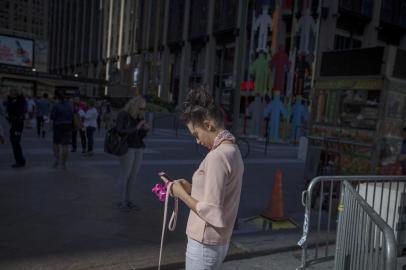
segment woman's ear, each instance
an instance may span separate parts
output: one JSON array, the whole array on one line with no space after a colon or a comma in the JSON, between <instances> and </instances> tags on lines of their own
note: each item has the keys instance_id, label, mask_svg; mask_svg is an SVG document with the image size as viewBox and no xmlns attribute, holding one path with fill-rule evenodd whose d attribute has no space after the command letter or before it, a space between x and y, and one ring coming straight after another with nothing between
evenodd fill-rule
<instances>
[{"instance_id":1,"label":"woman's ear","mask_svg":"<svg viewBox=\"0 0 406 270\"><path fill-rule=\"evenodd\" d=\"M212 132L216 130L213 121L209 120L204 120L203 123L204 127L209 131Z\"/></svg>"}]
</instances>

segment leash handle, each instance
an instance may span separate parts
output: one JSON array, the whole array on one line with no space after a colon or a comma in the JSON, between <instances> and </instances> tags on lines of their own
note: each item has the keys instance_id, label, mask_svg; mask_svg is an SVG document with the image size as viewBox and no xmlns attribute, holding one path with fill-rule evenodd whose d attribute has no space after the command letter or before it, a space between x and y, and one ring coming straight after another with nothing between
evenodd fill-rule
<instances>
[{"instance_id":1,"label":"leash handle","mask_svg":"<svg viewBox=\"0 0 406 270\"><path fill-rule=\"evenodd\" d=\"M173 184L172 182L168 182L167 187L167 192L165 198L163 224L161 236L160 250L159 259L158 270L160 270L162 258L163 247L165 232L166 222L167 218L168 206L169 198L171 190ZM174 198L174 209L171 216L168 226L169 231L174 231L176 227L178 210L178 198Z\"/></svg>"}]
</instances>

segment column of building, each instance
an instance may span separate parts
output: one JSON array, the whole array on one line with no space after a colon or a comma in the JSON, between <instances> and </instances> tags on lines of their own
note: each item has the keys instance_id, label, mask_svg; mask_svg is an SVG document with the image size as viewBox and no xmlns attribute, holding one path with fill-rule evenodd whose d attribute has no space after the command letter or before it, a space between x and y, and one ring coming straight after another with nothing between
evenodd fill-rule
<instances>
[{"instance_id":1,"label":"column of building","mask_svg":"<svg viewBox=\"0 0 406 270\"><path fill-rule=\"evenodd\" d=\"M170 82L170 51L167 42L167 38L169 19L169 13L170 1L166 0L163 8L165 9L164 13L162 33L162 39L163 45L162 43L163 48L161 66L160 73L160 88L161 86L160 97L165 100L169 102Z\"/></svg>"},{"instance_id":2,"label":"column of building","mask_svg":"<svg viewBox=\"0 0 406 270\"><path fill-rule=\"evenodd\" d=\"M188 41L189 28L190 10L191 0L185 0L184 18L183 25L183 39L182 43L183 43L181 55L180 79L179 89L178 104L181 104L184 98L184 97L188 90L190 71L191 46L189 40Z\"/></svg>"},{"instance_id":3,"label":"column of building","mask_svg":"<svg viewBox=\"0 0 406 270\"><path fill-rule=\"evenodd\" d=\"M214 66L215 62L216 42L216 39L213 32L214 16L215 0L209 0L207 31L208 42L206 44L205 66L204 79L204 84L206 85L208 93L214 93L214 74L215 70Z\"/></svg>"}]
</instances>

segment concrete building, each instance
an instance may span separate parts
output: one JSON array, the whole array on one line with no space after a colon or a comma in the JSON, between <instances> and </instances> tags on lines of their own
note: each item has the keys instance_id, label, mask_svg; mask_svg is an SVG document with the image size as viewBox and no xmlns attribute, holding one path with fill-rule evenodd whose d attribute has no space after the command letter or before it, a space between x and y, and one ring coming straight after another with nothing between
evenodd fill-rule
<instances>
[{"instance_id":1,"label":"concrete building","mask_svg":"<svg viewBox=\"0 0 406 270\"><path fill-rule=\"evenodd\" d=\"M46 40L48 36L48 0L2 0L0 3L0 31L1 33L25 38L40 39Z\"/></svg>"},{"instance_id":2,"label":"concrete building","mask_svg":"<svg viewBox=\"0 0 406 270\"><path fill-rule=\"evenodd\" d=\"M281 44L290 59L290 71L285 74L286 85L282 92L287 96L303 95L306 99L310 99L312 82L320 77L321 55L327 51L343 50L391 45L405 48L405 1L380 1L366 0L344 1L339 0L329 1L318 0L298 1L209 1L189 0L184 1L172 0L168 1L138 1L143 10L139 22L139 45L137 66L141 67L140 85L144 93L149 92L176 103L180 102L188 88L205 84L207 88L230 112L236 113L240 104L239 83L248 77L248 68L254 59L248 55L251 43L256 43L256 36L253 41L249 36L252 24L253 9L257 18L261 13L261 6L268 5L270 15L277 18L278 26L273 28L274 34L269 33L267 43L274 54ZM279 17L275 12L277 4L281 7ZM306 49L303 53L301 40L305 42Z\"/></svg>"},{"instance_id":3,"label":"concrete building","mask_svg":"<svg viewBox=\"0 0 406 270\"><path fill-rule=\"evenodd\" d=\"M255 59L254 55L258 33L250 38L253 10L256 18L261 14L263 5L267 4L274 23L273 32L268 34L267 43L272 53L281 45L290 59L290 71L285 74L287 83L282 90L284 95L293 96L299 92L308 98L310 94L311 82L319 77L321 54L326 51L360 48L391 44L403 47L404 41L402 1L376 1L370 0L338 1L307 0L309 1L231 0L216 1L211 0L114 0L58 1L52 0L50 4L51 48L51 72L108 80L109 86L87 89L86 94L107 94L113 96L131 96L137 93L150 93L174 103L180 103L189 88L204 85L230 113L238 113L245 102L241 98L240 83L249 78L249 67ZM310 55L304 64L298 53L302 31L299 26L303 20L307 9L312 27L308 43L312 43L306 51ZM308 75L297 75L299 69ZM298 90L298 84L306 90ZM302 81L298 83L296 77L300 77ZM269 87L268 92L272 92L273 86ZM279 13L274 12L279 5Z\"/></svg>"},{"instance_id":4,"label":"concrete building","mask_svg":"<svg viewBox=\"0 0 406 270\"><path fill-rule=\"evenodd\" d=\"M234 90L236 85L239 85L244 76L244 66L247 35L246 26L250 1L236 0L215 1L211 0L172 0L168 1L156 0L154 1L139 1L143 11L139 21L139 28L138 65L140 69L139 86L141 92L154 94L166 100L177 104L181 103L187 91L192 87L203 85L215 96L218 103L222 103L229 112L239 111L240 92Z\"/></svg>"},{"instance_id":5,"label":"concrete building","mask_svg":"<svg viewBox=\"0 0 406 270\"><path fill-rule=\"evenodd\" d=\"M102 1L97 0L50 0L49 7L49 17L50 21L49 25L50 37L50 73L57 74L66 75L79 78L88 78L98 80L103 79L104 70L103 53L103 21L105 14ZM102 93L102 85L82 83L78 86L82 94L90 96L97 96Z\"/></svg>"},{"instance_id":6,"label":"concrete building","mask_svg":"<svg viewBox=\"0 0 406 270\"><path fill-rule=\"evenodd\" d=\"M32 64L29 65L29 71L48 72L48 0L4 0L0 2L0 35L2 35L3 39L14 38L25 40L29 40L33 47L29 50L33 57ZM38 85L36 81L25 78L24 79L20 76L16 76L14 70L18 69L21 71L22 69L27 70L27 67L11 67L2 62L0 64L0 84L3 91L9 87L16 86L20 88L27 94L31 95L38 90L47 89L47 85Z\"/></svg>"},{"instance_id":7,"label":"concrete building","mask_svg":"<svg viewBox=\"0 0 406 270\"><path fill-rule=\"evenodd\" d=\"M137 63L137 31L139 24L137 19L143 11L139 1L122 0L118 1L110 0L50 0L50 10L51 22L50 26L51 54L51 73L61 74L109 81L108 86L83 84L80 88L82 94L89 96L97 96L106 95L119 97L135 95L135 89L133 85L134 67Z\"/></svg>"}]
</instances>

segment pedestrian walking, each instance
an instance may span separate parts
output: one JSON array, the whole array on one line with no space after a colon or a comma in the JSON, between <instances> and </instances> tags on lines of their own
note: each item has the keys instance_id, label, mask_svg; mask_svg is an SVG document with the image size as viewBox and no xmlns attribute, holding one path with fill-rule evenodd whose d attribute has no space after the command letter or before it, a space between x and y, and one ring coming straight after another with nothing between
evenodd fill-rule
<instances>
[{"instance_id":1,"label":"pedestrian walking","mask_svg":"<svg viewBox=\"0 0 406 270\"><path fill-rule=\"evenodd\" d=\"M75 99L73 103L74 111L73 121L72 142L72 147L71 152L76 152L77 148L77 138L78 132L80 137L82 150L82 154L85 154L87 149L87 145L86 132L84 125L84 117L86 112L87 106L82 103L79 99Z\"/></svg>"},{"instance_id":2,"label":"pedestrian walking","mask_svg":"<svg viewBox=\"0 0 406 270\"><path fill-rule=\"evenodd\" d=\"M85 154L84 152L84 156L89 157L93 156L94 138L94 133L98 126L97 120L98 118L98 112L95 106L95 101L93 100L89 100L88 103L88 109L84 115L84 125L86 132L87 146L87 150Z\"/></svg>"},{"instance_id":3,"label":"pedestrian walking","mask_svg":"<svg viewBox=\"0 0 406 270\"><path fill-rule=\"evenodd\" d=\"M46 124L49 120L49 117L51 109L51 102L49 101L49 97L47 93L44 93L41 99L36 100L36 107L35 105L36 111L37 131L37 136L40 137L45 138L46 132Z\"/></svg>"},{"instance_id":4,"label":"pedestrian walking","mask_svg":"<svg viewBox=\"0 0 406 270\"><path fill-rule=\"evenodd\" d=\"M35 127L35 117L34 119L36 109L36 105L34 99L30 96L28 94L26 101L26 107L27 105L26 113L26 117L27 121L26 126L30 129Z\"/></svg>"},{"instance_id":5,"label":"pedestrian walking","mask_svg":"<svg viewBox=\"0 0 406 270\"><path fill-rule=\"evenodd\" d=\"M243 161L238 147L235 143L235 138L229 131L224 128L223 116L220 110L215 104L211 96L203 89L189 91L184 104L182 115L191 134L196 138L196 142L210 150L207 155L193 175L192 183L184 179L174 180L171 191L172 195L179 198L191 209L188 220L186 232L188 239L186 254L186 270L203 270L218 269L227 254L231 236L238 211L244 168Z\"/></svg>"},{"instance_id":6,"label":"pedestrian walking","mask_svg":"<svg viewBox=\"0 0 406 270\"><path fill-rule=\"evenodd\" d=\"M66 164L68 156L68 147L71 143L73 124L73 110L72 106L64 96L62 93L57 93L56 96L59 102L52 108L51 115L51 119L53 122L53 143L54 161L53 168L58 168L59 164L62 169L66 169Z\"/></svg>"},{"instance_id":7,"label":"pedestrian walking","mask_svg":"<svg viewBox=\"0 0 406 270\"><path fill-rule=\"evenodd\" d=\"M100 133L101 128L102 114L102 107L101 102L96 102L94 107L96 108L97 112L97 128L99 135Z\"/></svg>"},{"instance_id":8,"label":"pedestrian walking","mask_svg":"<svg viewBox=\"0 0 406 270\"><path fill-rule=\"evenodd\" d=\"M7 103L7 118L9 122L10 126L10 140L12 147L15 160L15 164L12 165L13 168L20 168L25 166L26 162L23 153L21 145L21 141L24 125L24 121L27 110L27 104L24 96L20 93L18 89L12 88L10 92Z\"/></svg>"},{"instance_id":9,"label":"pedestrian walking","mask_svg":"<svg viewBox=\"0 0 406 270\"><path fill-rule=\"evenodd\" d=\"M119 201L118 206L122 211L127 211L132 209L137 211L141 209L134 203L135 195L135 186L136 178L142 162L145 145L143 140L148 132L149 127L144 118L144 113L146 105L146 102L140 95L130 100L125 106L123 110L118 113L116 124L116 128L119 133L127 137L128 152L119 158L121 170L121 181L119 189Z\"/></svg>"},{"instance_id":10,"label":"pedestrian walking","mask_svg":"<svg viewBox=\"0 0 406 270\"><path fill-rule=\"evenodd\" d=\"M406 127L404 127L402 133L403 140L402 143L401 150L400 154L399 159L402 169L402 174L405 175L406 175Z\"/></svg>"},{"instance_id":11,"label":"pedestrian walking","mask_svg":"<svg viewBox=\"0 0 406 270\"><path fill-rule=\"evenodd\" d=\"M4 123L6 112L3 101L0 98L0 144L4 144L5 142L5 130Z\"/></svg>"},{"instance_id":12,"label":"pedestrian walking","mask_svg":"<svg viewBox=\"0 0 406 270\"><path fill-rule=\"evenodd\" d=\"M111 107L109 103L106 103L103 107L103 125L105 129L106 130L110 129L112 124L112 112Z\"/></svg>"}]
</instances>

